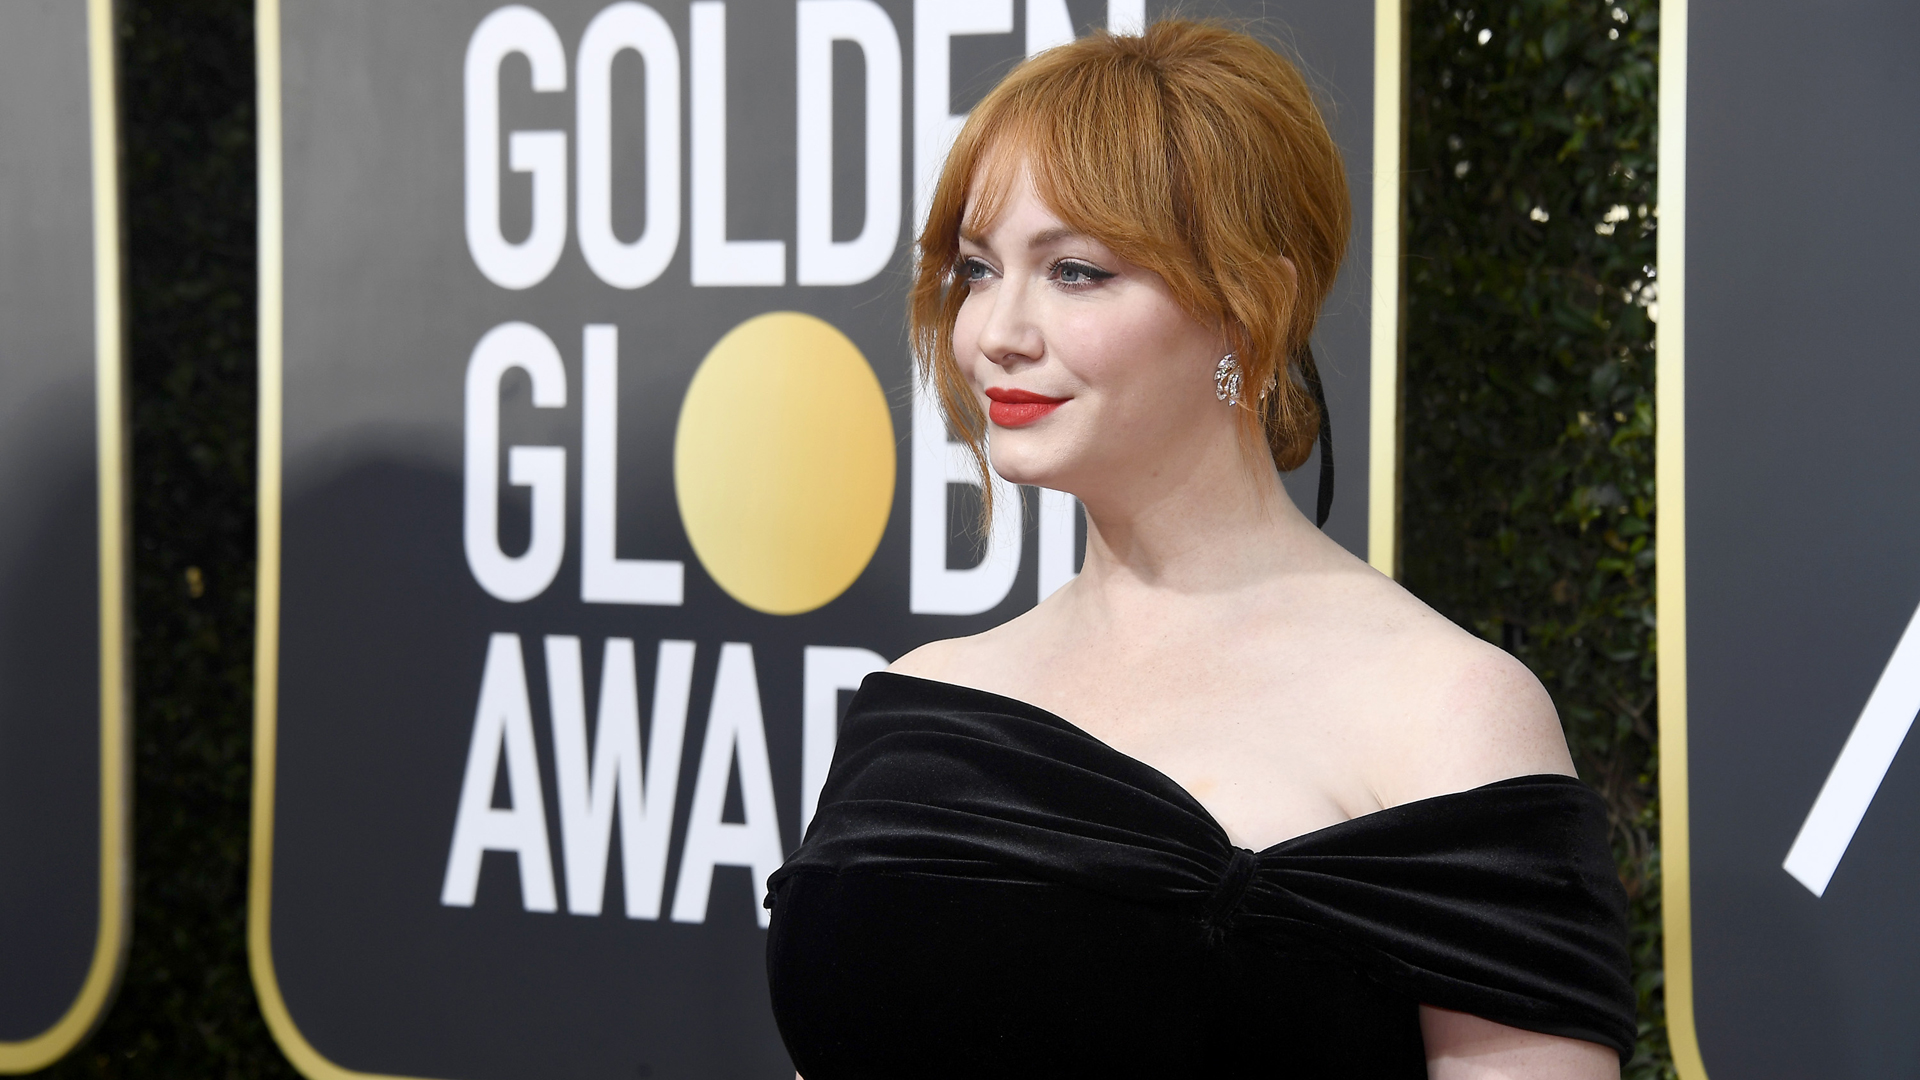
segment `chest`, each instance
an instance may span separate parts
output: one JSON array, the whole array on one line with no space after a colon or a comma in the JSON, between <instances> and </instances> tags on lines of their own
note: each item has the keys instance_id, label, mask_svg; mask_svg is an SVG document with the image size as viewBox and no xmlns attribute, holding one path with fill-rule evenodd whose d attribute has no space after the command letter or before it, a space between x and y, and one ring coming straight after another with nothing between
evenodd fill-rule
<instances>
[{"instance_id":1,"label":"chest","mask_svg":"<svg viewBox=\"0 0 1920 1080\"><path fill-rule=\"evenodd\" d=\"M1256 849L1380 808L1366 781L1367 748L1380 702L1364 673L1335 653L1250 635L1231 641L1183 640L1178 634L1160 634L1144 640L1083 639L1075 645L1004 659L988 674L998 685L982 686L1055 712L1123 754L1155 767L1196 797L1239 845Z\"/></svg>"}]
</instances>

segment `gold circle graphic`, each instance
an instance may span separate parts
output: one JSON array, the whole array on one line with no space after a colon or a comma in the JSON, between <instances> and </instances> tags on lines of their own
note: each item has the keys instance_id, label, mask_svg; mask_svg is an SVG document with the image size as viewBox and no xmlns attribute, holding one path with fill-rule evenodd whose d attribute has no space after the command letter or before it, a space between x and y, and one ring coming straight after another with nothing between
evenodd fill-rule
<instances>
[{"instance_id":1,"label":"gold circle graphic","mask_svg":"<svg viewBox=\"0 0 1920 1080\"><path fill-rule=\"evenodd\" d=\"M734 599L755 610L787 616L813 610L838 597L859 577L876 551L891 512L895 480L895 441L887 399L869 364L854 343L832 325L807 313L773 312L750 318L717 341L694 375L682 405L675 438L674 476L679 511L692 547L707 573Z\"/></svg>"}]
</instances>

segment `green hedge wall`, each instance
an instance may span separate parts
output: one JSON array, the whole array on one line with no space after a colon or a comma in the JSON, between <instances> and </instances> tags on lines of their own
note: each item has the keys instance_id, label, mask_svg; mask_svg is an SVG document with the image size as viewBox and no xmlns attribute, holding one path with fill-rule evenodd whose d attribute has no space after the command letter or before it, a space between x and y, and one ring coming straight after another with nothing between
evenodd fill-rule
<instances>
[{"instance_id":1,"label":"green hedge wall","mask_svg":"<svg viewBox=\"0 0 1920 1080\"><path fill-rule=\"evenodd\" d=\"M1652 371L1656 0L1507 0L1472 9L1452 0L1411 0L1404 580L1439 610L1515 652L1541 676L1559 704L1580 769L1614 807L1616 848L1634 903L1643 1038L1629 1077L1669 1077L1661 987L1652 648ZM268 1078L295 1075L268 1036L249 985L244 942L250 763L254 509L254 146L251 0L122 0L122 58L131 298L136 665L134 938L120 995L100 1030L47 1077Z\"/></svg>"},{"instance_id":2,"label":"green hedge wall","mask_svg":"<svg viewBox=\"0 0 1920 1080\"><path fill-rule=\"evenodd\" d=\"M1628 1078L1670 1077L1662 978L1656 783L1657 713L1654 681L1653 412L1657 0L1511 0L1505 3L1412 0L1410 29L1403 580L1443 614L1507 648L1536 671L1557 702L1580 773L1612 807L1616 855L1631 898L1642 1035Z\"/></svg>"}]
</instances>

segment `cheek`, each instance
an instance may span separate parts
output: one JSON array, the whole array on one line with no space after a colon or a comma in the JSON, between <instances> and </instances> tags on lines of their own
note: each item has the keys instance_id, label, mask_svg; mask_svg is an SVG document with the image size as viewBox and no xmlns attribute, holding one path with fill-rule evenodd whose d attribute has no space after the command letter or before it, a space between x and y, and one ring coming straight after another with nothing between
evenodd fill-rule
<instances>
[{"instance_id":1,"label":"cheek","mask_svg":"<svg viewBox=\"0 0 1920 1080\"><path fill-rule=\"evenodd\" d=\"M955 322L952 335L953 351L964 370L979 352L978 343L985 310L970 297L962 305Z\"/></svg>"},{"instance_id":2,"label":"cheek","mask_svg":"<svg viewBox=\"0 0 1920 1080\"><path fill-rule=\"evenodd\" d=\"M1072 336L1077 345L1071 366L1089 385L1099 385L1124 398L1158 399L1164 408L1166 394L1181 397L1205 380L1196 359L1205 349L1197 334L1155 312L1119 313L1092 315L1075 327ZM1210 381L1205 388L1211 393Z\"/></svg>"},{"instance_id":3,"label":"cheek","mask_svg":"<svg viewBox=\"0 0 1920 1080\"><path fill-rule=\"evenodd\" d=\"M977 305L964 305L956 320L952 335L953 352L957 367L962 376L977 390L989 380L983 371L991 366L981 351L979 344L983 319L977 314ZM970 313L968 307L975 307L976 311Z\"/></svg>"}]
</instances>

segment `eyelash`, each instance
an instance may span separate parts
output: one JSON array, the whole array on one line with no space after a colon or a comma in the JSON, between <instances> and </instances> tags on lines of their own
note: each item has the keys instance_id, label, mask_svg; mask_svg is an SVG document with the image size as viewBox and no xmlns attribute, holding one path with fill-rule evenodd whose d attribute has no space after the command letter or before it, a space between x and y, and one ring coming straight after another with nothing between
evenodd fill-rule
<instances>
[{"instance_id":1,"label":"eyelash","mask_svg":"<svg viewBox=\"0 0 1920 1080\"><path fill-rule=\"evenodd\" d=\"M1095 284L1115 276L1113 272L1102 270L1090 264L1074 259L1060 259L1051 264L1049 268L1049 276L1058 282L1063 272L1070 272L1081 276L1084 280L1080 282L1071 283L1060 281L1062 285L1072 288Z\"/></svg>"},{"instance_id":2,"label":"eyelash","mask_svg":"<svg viewBox=\"0 0 1920 1080\"><path fill-rule=\"evenodd\" d=\"M1048 265L1048 277L1069 289L1079 289L1115 277L1113 272L1103 270L1078 259L1062 258ZM962 260L956 269L956 275L964 286L984 279L971 276L976 270L991 271L990 267L980 259L969 257ZM1069 282L1062 280L1063 274L1072 274L1081 277L1081 281Z\"/></svg>"}]
</instances>

